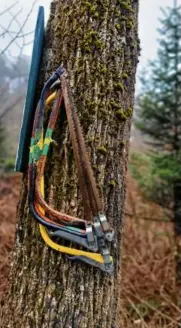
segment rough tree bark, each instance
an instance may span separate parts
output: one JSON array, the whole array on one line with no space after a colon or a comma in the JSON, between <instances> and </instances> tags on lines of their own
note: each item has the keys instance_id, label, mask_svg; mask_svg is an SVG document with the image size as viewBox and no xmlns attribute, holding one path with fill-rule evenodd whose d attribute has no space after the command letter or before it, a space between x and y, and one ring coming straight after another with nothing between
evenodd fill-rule
<instances>
[{"instance_id":1,"label":"rough tree bark","mask_svg":"<svg viewBox=\"0 0 181 328\"><path fill-rule=\"evenodd\" d=\"M42 327L79 328L118 328L117 322L118 314L120 263L120 252L122 236L122 225L125 197L125 176L127 165L131 120L134 97L135 76L139 49L139 42L137 33L138 5L138 0L55 0L51 6L51 12L46 33L46 41L38 91L50 73L62 63L67 68L74 96L76 107L81 120L91 161L99 188L104 197L107 216L116 233L113 247L111 252L114 258L115 268L115 275L111 277L94 268L81 263L73 263L64 256L48 248L41 239L38 227L29 213L27 199L27 180L24 176L21 198L18 211L18 224L14 254L10 277L10 288L3 312L2 326L14 328ZM75 215L82 215L81 195L77 186L77 178L73 155L66 123L62 124L60 119L54 137L56 142L53 146L47 171L46 184L47 198L54 207Z\"/></svg>"}]
</instances>

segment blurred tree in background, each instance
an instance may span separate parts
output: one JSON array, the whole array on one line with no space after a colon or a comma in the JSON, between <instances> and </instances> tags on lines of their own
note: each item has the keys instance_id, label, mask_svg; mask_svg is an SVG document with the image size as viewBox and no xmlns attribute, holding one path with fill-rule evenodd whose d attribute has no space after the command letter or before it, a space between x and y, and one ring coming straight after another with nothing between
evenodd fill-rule
<instances>
[{"instance_id":1,"label":"blurred tree in background","mask_svg":"<svg viewBox=\"0 0 181 328\"><path fill-rule=\"evenodd\" d=\"M163 18L160 20L161 24L159 31L160 35L158 55L155 61L150 63L150 72L144 72L142 79L143 93L139 96L138 103L138 118L136 122L137 127L144 133L150 137L149 142L152 146L152 153L151 157L152 163L152 171L153 177L157 176L157 182L164 192L172 198L173 202L173 214L174 218L176 235L181 236L181 145L181 90L180 86L181 80L181 8L175 0L172 8L162 9ZM181 260L178 254L178 273L181 280ZM179 251L180 254L180 246Z\"/></svg>"},{"instance_id":2,"label":"blurred tree in background","mask_svg":"<svg viewBox=\"0 0 181 328\"><path fill-rule=\"evenodd\" d=\"M153 163L152 167L153 173L157 175L160 181L164 184L164 188L172 189L181 177L181 168L180 164L181 154L181 90L179 86L181 79L181 7L178 7L175 1L173 8L162 9L163 17L161 21L159 48L157 60L150 63L150 70L144 73L141 80L143 88L143 92L138 99L138 106L136 124L139 129L150 137L149 142L152 146L153 153L152 157ZM155 148L158 151L154 152ZM168 190L170 196L171 194Z\"/></svg>"},{"instance_id":3,"label":"blurred tree in background","mask_svg":"<svg viewBox=\"0 0 181 328\"><path fill-rule=\"evenodd\" d=\"M30 63L30 57L23 55L24 48L32 42L33 31L27 32L26 24L33 10L37 0L33 1L30 9L27 15L21 16L23 10L18 1L16 1L0 11L0 16L3 17L3 21L7 22L4 27L2 23L0 26L0 100L0 170L8 170L14 168L15 156L19 135L21 118L24 105L28 75Z\"/></svg>"},{"instance_id":4,"label":"blurred tree in background","mask_svg":"<svg viewBox=\"0 0 181 328\"><path fill-rule=\"evenodd\" d=\"M27 80L29 68L29 57L23 56L15 58L13 61L5 55L1 55L0 58L0 168L10 169L14 167L14 158L17 144L18 140L20 122L23 108L26 90Z\"/></svg>"}]
</instances>

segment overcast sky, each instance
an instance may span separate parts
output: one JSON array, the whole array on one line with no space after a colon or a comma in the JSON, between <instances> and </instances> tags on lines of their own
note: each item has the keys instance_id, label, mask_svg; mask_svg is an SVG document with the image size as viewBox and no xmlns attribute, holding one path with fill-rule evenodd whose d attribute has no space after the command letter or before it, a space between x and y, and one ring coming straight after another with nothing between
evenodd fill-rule
<instances>
[{"instance_id":1,"label":"overcast sky","mask_svg":"<svg viewBox=\"0 0 181 328\"><path fill-rule=\"evenodd\" d=\"M139 69L145 66L149 59L154 59L156 55L157 47L157 40L158 36L157 29L159 25L158 19L160 16L160 7L168 6L172 6L174 0L140 0L139 25L139 34L141 41L142 52L140 60ZM28 21L26 25L26 31L30 31L34 29L36 20L37 11L39 5L43 5L45 9L46 19L48 18L49 12L49 8L51 0L38 0ZM13 13L17 12L22 6L23 10L19 17L21 21L30 10L33 1L19 0L18 4L14 10ZM11 5L15 1L11 0L0 0L0 13L7 7ZM7 14L5 15L0 15L0 26L2 25L6 27L10 18ZM25 48L24 52L29 55L31 54L31 44ZM7 40L5 37L1 42L0 46L1 50ZM27 38L27 42L30 42L34 35L32 35ZM179 5L181 4L181 0L177 0ZM13 53L15 53L17 49L13 48Z\"/></svg>"}]
</instances>

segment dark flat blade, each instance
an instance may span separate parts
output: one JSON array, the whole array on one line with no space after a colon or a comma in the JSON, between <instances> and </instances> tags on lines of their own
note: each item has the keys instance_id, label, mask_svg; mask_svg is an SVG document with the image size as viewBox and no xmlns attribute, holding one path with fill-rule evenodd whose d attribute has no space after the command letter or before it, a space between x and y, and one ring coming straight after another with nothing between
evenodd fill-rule
<instances>
[{"instance_id":1,"label":"dark flat blade","mask_svg":"<svg viewBox=\"0 0 181 328\"><path fill-rule=\"evenodd\" d=\"M31 64L29 75L25 104L23 114L20 133L19 141L19 145L17 150L15 167L15 171L20 172L25 172L28 162L28 158L30 141L33 122L35 111L35 100L36 88L38 80L39 75L40 65L42 57L44 41L44 7L40 6L39 8L36 25L34 39Z\"/></svg>"}]
</instances>

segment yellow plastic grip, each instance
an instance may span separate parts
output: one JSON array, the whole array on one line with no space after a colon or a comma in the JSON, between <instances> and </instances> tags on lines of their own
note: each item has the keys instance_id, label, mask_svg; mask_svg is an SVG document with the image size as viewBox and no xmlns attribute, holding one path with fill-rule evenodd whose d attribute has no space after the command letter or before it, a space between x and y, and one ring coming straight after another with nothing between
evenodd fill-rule
<instances>
[{"instance_id":1,"label":"yellow plastic grip","mask_svg":"<svg viewBox=\"0 0 181 328\"><path fill-rule=\"evenodd\" d=\"M100 263L104 263L103 257L100 254L96 253L88 252L76 249L63 246L57 244L51 240L47 232L45 227L41 225L39 225L41 235L46 244L55 250L64 253L74 256L84 256L93 260ZM44 177L42 177L41 182L41 190L43 197L44 195ZM39 209L42 214L46 213L45 212L43 208L39 206Z\"/></svg>"},{"instance_id":2,"label":"yellow plastic grip","mask_svg":"<svg viewBox=\"0 0 181 328\"><path fill-rule=\"evenodd\" d=\"M47 107L51 102L52 101L55 99L57 91L56 93L56 91L54 92L47 98L45 103Z\"/></svg>"}]
</instances>

